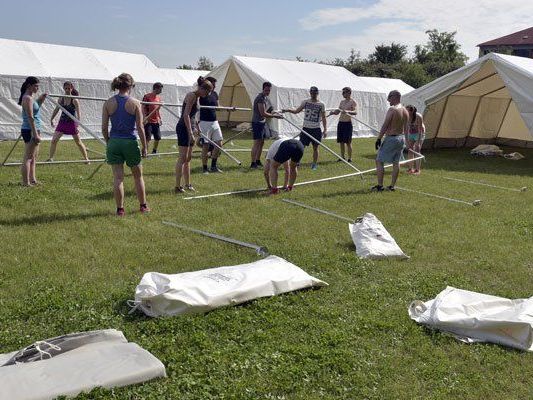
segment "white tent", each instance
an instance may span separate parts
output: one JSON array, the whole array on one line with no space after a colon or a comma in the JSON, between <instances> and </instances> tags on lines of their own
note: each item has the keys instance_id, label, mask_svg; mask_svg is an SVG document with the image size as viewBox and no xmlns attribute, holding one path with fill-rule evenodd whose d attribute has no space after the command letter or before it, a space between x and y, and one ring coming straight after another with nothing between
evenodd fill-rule
<instances>
[{"instance_id":1,"label":"white tent","mask_svg":"<svg viewBox=\"0 0 533 400\"><path fill-rule=\"evenodd\" d=\"M320 100L325 103L326 108L337 108L342 98L341 89L346 86L351 86L353 95L359 106L359 118L370 125L376 127L380 125L387 109L386 97L381 91L344 68L329 65L314 63L250 57L233 56L209 74L218 80L219 95L221 105L250 108L256 95L262 91L262 83L269 80L273 85L270 96L274 109L295 107L299 106L303 100L309 97L309 88L316 85L320 91ZM219 120L231 124L251 121L251 112L221 112L219 116ZM270 120L272 130L282 135L286 135L296 133L296 129L283 120ZM368 136L373 133L362 124L356 123L354 127L354 135L359 136ZM296 115L286 114L287 118L292 122L298 125L302 124L303 114ZM328 122L328 131L334 132L337 122L337 117L329 117Z\"/></svg>"},{"instance_id":2,"label":"white tent","mask_svg":"<svg viewBox=\"0 0 533 400\"><path fill-rule=\"evenodd\" d=\"M168 81L173 82L177 86L178 90L178 100L181 104L187 93L195 87L197 80L200 76L207 76L211 71L199 70L188 70L172 68L160 68L161 73L165 76Z\"/></svg>"},{"instance_id":3,"label":"white tent","mask_svg":"<svg viewBox=\"0 0 533 400\"><path fill-rule=\"evenodd\" d=\"M473 146L483 143L490 143L532 147L533 139L533 59L491 53L410 93L404 99L404 103L412 103L424 114L427 133L426 146L443 147Z\"/></svg>"},{"instance_id":4,"label":"white tent","mask_svg":"<svg viewBox=\"0 0 533 400\"><path fill-rule=\"evenodd\" d=\"M387 78L375 77L367 77L359 76L360 79L369 84L387 96L390 91L394 90L398 90L401 94L403 96L415 89L400 79Z\"/></svg>"},{"instance_id":5,"label":"white tent","mask_svg":"<svg viewBox=\"0 0 533 400\"><path fill-rule=\"evenodd\" d=\"M110 81L122 72L129 72L137 82L133 94L137 98L152 90L152 84L158 80L167 87L163 95L164 101L178 103L178 90L174 82L170 80L144 55L59 45L0 39L0 121L0 139L10 139L17 138L20 132L21 116L21 108L17 104L21 86L25 78L30 75L37 76L41 81L41 92L54 93L62 93L63 82L67 80L72 81L82 96L99 97L107 98L111 96ZM101 102L83 100L81 105L82 122L96 132L101 132ZM49 119L54 106L52 102L47 101L43 109L44 132L50 132ZM175 119L165 111L163 131L174 131Z\"/></svg>"}]
</instances>

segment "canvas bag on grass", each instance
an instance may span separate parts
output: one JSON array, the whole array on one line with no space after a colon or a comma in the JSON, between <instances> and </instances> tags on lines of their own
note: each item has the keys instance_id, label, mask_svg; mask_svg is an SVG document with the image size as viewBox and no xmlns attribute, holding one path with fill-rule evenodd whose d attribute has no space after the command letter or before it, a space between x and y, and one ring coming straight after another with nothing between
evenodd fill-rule
<instances>
[{"instance_id":1,"label":"canvas bag on grass","mask_svg":"<svg viewBox=\"0 0 533 400\"><path fill-rule=\"evenodd\" d=\"M408 260L409 256L405 255L396 242L376 216L368 212L364 216L356 220L354 224L349 224L349 230L356 248L356 254L362 258L371 258L378 259L382 258L395 257Z\"/></svg>"},{"instance_id":2,"label":"canvas bag on grass","mask_svg":"<svg viewBox=\"0 0 533 400\"><path fill-rule=\"evenodd\" d=\"M471 155L482 156L499 156L503 154L503 150L501 150L498 146L494 145L481 144L483 145L478 145L478 146L471 150Z\"/></svg>"},{"instance_id":3,"label":"canvas bag on grass","mask_svg":"<svg viewBox=\"0 0 533 400\"><path fill-rule=\"evenodd\" d=\"M409 308L409 315L413 320L430 328L444 331L452 334L458 339L467 343L482 342L490 342L522 350L533 351L533 298L514 300L448 287L434 299L426 302L414 301Z\"/></svg>"},{"instance_id":4,"label":"canvas bag on grass","mask_svg":"<svg viewBox=\"0 0 533 400\"><path fill-rule=\"evenodd\" d=\"M71 334L40 341L22 350L0 355L0 398L12 400L41 400L54 399L60 396L73 397L82 392L87 392L97 387L111 388L140 383L152 379L166 376L165 367L156 357L136 344L128 342L122 332L112 329Z\"/></svg>"},{"instance_id":5,"label":"canvas bag on grass","mask_svg":"<svg viewBox=\"0 0 533 400\"><path fill-rule=\"evenodd\" d=\"M136 307L143 311L147 315L152 317L169 316L206 312L220 307L239 304L262 297L272 296L297 290L313 287L327 286L326 283L311 276L298 267L277 256L270 256L264 259L251 263L234 266L228 266L171 275L152 272L145 274L136 289L135 296Z\"/></svg>"}]
</instances>

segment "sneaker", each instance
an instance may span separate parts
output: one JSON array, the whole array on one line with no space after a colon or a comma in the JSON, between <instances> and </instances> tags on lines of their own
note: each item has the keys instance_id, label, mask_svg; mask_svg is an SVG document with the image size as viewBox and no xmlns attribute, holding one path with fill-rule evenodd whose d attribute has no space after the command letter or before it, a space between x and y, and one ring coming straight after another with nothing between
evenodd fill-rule
<instances>
[{"instance_id":1,"label":"sneaker","mask_svg":"<svg viewBox=\"0 0 533 400\"><path fill-rule=\"evenodd\" d=\"M204 167L203 170L203 174L207 174L205 175L209 174L209 171L207 167Z\"/></svg>"},{"instance_id":2,"label":"sneaker","mask_svg":"<svg viewBox=\"0 0 533 400\"><path fill-rule=\"evenodd\" d=\"M350 163L353 161L350 159L346 160Z\"/></svg>"},{"instance_id":3,"label":"sneaker","mask_svg":"<svg viewBox=\"0 0 533 400\"><path fill-rule=\"evenodd\" d=\"M271 192L268 194L273 195L279 194L279 188L271 188L270 191Z\"/></svg>"},{"instance_id":4,"label":"sneaker","mask_svg":"<svg viewBox=\"0 0 533 400\"><path fill-rule=\"evenodd\" d=\"M311 170L316 170L318 169L318 165L314 163L312 163L311 168Z\"/></svg>"},{"instance_id":5,"label":"sneaker","mask_svg":"<svg viewBox=\"0 0 533 400\"><path fill-rule=\"evenodd\" d=\"M263 165L259 159L258 161L257 159L256 164L258 167L262 167Z\"/></svg>"},{"instance_id":6,"label":"sneaker","mask_svg":"<svg viewBox=\"0 0 533 400\"><path fill-rule=\"evenodd\" d=\"M287 192L291 192L293 188L293 186L286 186L288 187L284 187L283 190L283 191Z\"/></svg>"},{"instance_id":7,"label":"sneaker","mask_svg":"<svg viewBox=\"0 0 533 400\"><path fill-rule=\"evenodd\" d=\"M153 149L152 152L152 154L157 154L157 149Z\"/></svg>"},{"instance_id":8,"label":"sneaker","mask_svg":"<svg viewBox=\"0 0 533 400\"><path fill-rule=\"evenodd\" d=\"M383 186L379 185L376 185L371 188L371 191L379 192L383 192L384 190Z\"/></svg>"},{"instance_id":9,"label":"sneaker","mask_svg":"<svg viewBox=\"0 0 533 400\"><path fill-rule=\"evenodd\" d=\"M215 167L211 167L209 171L209 172L214 173L222 173L223 171L216 166Z\"/></svg>"},{"instance_id":10,"label":"sneaker","mask_svg":"<svg viewBox=\"0 0 533 400\"><path fill-rule=\"evenodd\" d=\"M387 187L387 190L390 191L395 191L395 187L391 185Z\"/></svg>"},{"instance_id":11,"label":"sneaker","mask_svg":"<svg viewBox=\"0 0 533 400\"><path fill-rule=\"evenodd\" d=\"M146 204L142 204L141 206L140 204L140 212L143 213L147 213L151 212L151 210Z\"/></svg>"},{"instance_id":12,"label":"sneaker","mask_svg":"<svg viewBox=\"0 0 533 400\"><path fill-rule=\"evenodd\" d=\"M335 161L337 162L341 162L344 160L340 158L339 158Z\"/></svg>"},{"instance_id":13,"label":"sneaker","mask_svg":"<svg viewBox=\"0 0 533 400\"><path fill-rule=\"evenodd\" d=\"M195 188L190 184L185 186L185 190L191 191L192 192L196 192Z\"/></svg>"},{"instance_id":14,"label":"sneaker","mask_svg":"<svg viewBox=\"0 0 533 400\"><path fill-rule=\"evenodd\" d=\"M413 170L413 174L416 175L420 175L420 170L416 169L417 170Z\"/></svg>"},{"instance_id":15,"label":"sneaker","mask_svg":"<svg viewBox=\"0 0 533 400\"><path fill-rule=\"evenodd\" d=\"M125 216L125 212L124 208L117 208L116 214L118 217L122 217Z\"/></svg>"},{"instance_id":16,"label":"sneaker","mask_svg":"<svg viewBox=\"0 0 533 400\"><path fill-rule=\"evenodd\" d=\"M48 162L53 162L54 161L53 158L49 158L45 161Z\"/></svg>"},{"instance_id":17,"label":"sneaker","mask_svg":"<svg viewBox=\"0 0 533 400\"><path fill-rule=\"evenodd\" d=\"M175 187L174 192L175 194L184 193L185 191L183 187L181 186L177 187Z\"/></svg>"},{"instance_id":18,"label":"sneaker","mask_svg":"<svg viewBox=\"0 0 533 400\"><path fill-rule=\"evenodd\" d=\"M250 169L258 169L258 167L257 163L253 162L252 162L250 166Z\"/></svg>"}]
</instances>

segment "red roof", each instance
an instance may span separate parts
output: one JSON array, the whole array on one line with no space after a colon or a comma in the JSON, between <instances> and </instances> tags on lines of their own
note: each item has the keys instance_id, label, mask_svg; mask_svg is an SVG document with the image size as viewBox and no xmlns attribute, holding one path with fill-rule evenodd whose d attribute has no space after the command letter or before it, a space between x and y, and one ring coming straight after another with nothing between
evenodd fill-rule
<instances>
[{"instance_id":1,"label":"red roof","mask_svg":"<svg viewBox=\"0 0 533 400\"><path fill-rule=\"evenodd\" d=\"M533 45L533 27L517 32L495 39L479 44L478 47L483 46L502 46L525 45Z\"/></svg>"}]
</instances>

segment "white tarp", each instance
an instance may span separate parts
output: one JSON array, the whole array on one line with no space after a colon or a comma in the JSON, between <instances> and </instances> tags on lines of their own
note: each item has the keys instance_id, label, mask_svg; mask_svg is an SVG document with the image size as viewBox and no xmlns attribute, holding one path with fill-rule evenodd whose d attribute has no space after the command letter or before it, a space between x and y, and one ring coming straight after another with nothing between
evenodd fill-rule
<instances>
[{"instance_id":1,"label":"white tarp","mask_svg":"<svg viewBox=\"0 0 533 400\"><path fill-rule=\"evenodd\" d=\"M533 298L514 300L448 287L434 299L426 302L414 301L409 308L409 316L415 321L432 329L436 329L453 334L460 340L468 343L479 342L490 342L522 350L533 351Z\"/></svg>"},{"instance_id":2,"label":"white tarp","mask_svg":"<svg viewBox=\"0 0 533 400\"><path fill-rule=\"evenodd\" d=\"M327 286L326 283L311 276L295 265L277 256L270 256L264 259L252 263L233 266L228 266L171 275L153 272L146 273L137 287L135 293L136 306L148 316L155 317L207 312L220 307L239 304L262 297L267 297L311 287Z\"/></svg>"},{"instance_id":3,"label":"white tarp","mask_svg":"<svg viewBox=\"0 0 533 400\"><path fill-rule=\"evenodd\" d=\"M161 99L170 103L178 103L178 88L173 81L144 55L59 45L0 39L0 122L0 139L16 139L20 133L21 119L21 107L17 105L21 86L27 76L37 76L41 81L40 93L63 94L63 82L72 81L82 96L107 98L111 96L110 84L113 78L124 72L129 72L137 83L131 95L142 100L143 95L151 91L153 83L160 81L165 85ZM97 101L80 100L82 120L84 124L97 133L101 131L102 103ZM42 131L52 133L53 129L49 124L51 114L54 108L53 103L47 100L43 107L42 118L44 126ZM175 132L176 118L166 111L162 109L163 133ZM83 137L90 137L84 131L80 126ZM45 140L50 135L43 135Z\"/></svg>"},{"instance_id":4,"label":"white tarp","mask_svg":"<svg viewBox=\"0 0 533 400\"><path fill-rule=\"evenodd\" d=\"M164 365L150 353L134 343L129 343L120 331L109 329L110 330L92 331L66 335L38 342L22 350L0 355L0 398L14 400L46 400L64 396L73 397L82 392L87 392L97 387L111 388L140 383L152 379L166 376Z\"/></svg>"},{"instance_id":5,"label":"white tarp","mask_svg":"<svg viewBox=\"0 0 533 400\"><path fill-rule=\"evenodd\" d=\"M349 230L356 248L356 254L362 258L372 258L376 259L394 257L406 259L410 257L405 255L396 242L376 216L370 213L366 213L363 217L359 218L354 224L349 224Z\"/></svg>"},{"instance_id":6,"label":"white tarp","mask_svg":"<svg viewBox=\"0 0 533 400\"><path fill-rule=\"evenodd\" d=\"M427 143L438 147L474 146L481 143L493 143L533 147L533 59L490 53L477 60L430 83L407 94L404 98L404 104L413 103L425 117Z\"/></svg>"},{"instance_id":7,"label":"white tarp","mask_svg":"<svg viewBox=\"0 0 533 400\"><path fill-rule=\"evenodd\" d=\"M337 108L342 98L342 88L348 86L352 88L352 94L358 105L358 118L373 127L380 127L388 107L386 96L383 91L366 82L343 67L314 63L262 58L233 56L209 74L217 79L221 105L251 108L255 98L262 90L262 83L269 80L273 85L270 96L273 107L277 109L298 107L304 99L309 98L309 87L316 86L320 89L319 99L329 108ZM251 112L219 112L219 120L223 122L239 123L251 121ZM284 136L297 133L296 129L285 121L274 119L269 122L272 130ZM354 136L371 136L375 134L361 123L354 123ZM335 136L338 115L328 118L328 131L331 137ZM302 126L303 112L297 115L286 114L286 118L298 126Z\"/></svg>"}]
</instances>

